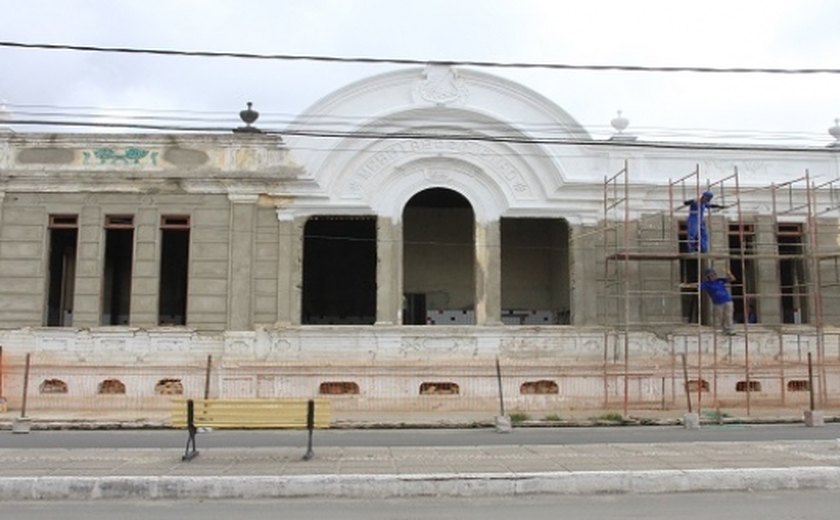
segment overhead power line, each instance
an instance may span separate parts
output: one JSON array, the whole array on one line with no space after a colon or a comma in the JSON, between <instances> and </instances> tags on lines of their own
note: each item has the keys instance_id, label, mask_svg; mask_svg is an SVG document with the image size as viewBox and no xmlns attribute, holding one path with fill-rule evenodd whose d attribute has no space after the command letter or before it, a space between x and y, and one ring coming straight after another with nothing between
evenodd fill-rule
<instances>
[{"instance_id":1,"label":"overhead power line","mask_svg":"<svg viewBox=\"0 0 840 520\"><path fill-rule=\"evenodd\" d=\"M229 58L290 61L305 61L351 63L412 65L470 66L474 67L505 68L604 71L637 72L681 72L704 73L765 74L840 74L840 68L798 68L669 66L605 65L581 65L541 62L508 62L457 60L426 60L401 58L348 57L313 55L271 54L216 51L194 51L124 47L107 47L87 45L32 43L0 41L0 47L48 50L61 50L91 52L157 55L214 58Z\"/></svg>"},{"instance_id":2,"label":"overhead power line","mask_svg":"<svg viewBox=\"0 0 840 520\"><path fill-rule=\"evenodd\" d=\"M47 104L23 104L7 103L7 117L59 121L64 120L77 121L131 123L153 121L157 124L172 125L191 123L201 126L228 125L232 128L239 123L233 110L197 110L104 106L74 106ZM800 141L819 142L826 139L825 133L801 131L769 131L742 128L730 129L640 126L633 129L634 134L650 141L657 138L708 139L747 139L758 142L765 141L782 142ZM381 126L369 124L369 115L333 114L306 115L305 129L326 128L351 131L363 126L369 131ZM549 135L564 131L555 124L522 120L513 120L506 122L492 122L472 123L471 128L480 132L504 132L513 128L527 135ZM298 113L260 111L260 126L282 128L297 121ZM600 124L582 124L591 134L608 137L616 131L612 126ZM392 121L383 121L383 131L393 126Z\"/></svg>"},{"instance_id":3,"label":"overhead power line","mask_svg":"<svg viewBox=\"0 0 840 520\"><path fill-rule=\"evenodd\" d=\"M264 128L262 132L249 134L249 138L263 136L293 136L319 138L371 140L422 140L468 142L487 142L511 144L531 144L565 146L616 147L658 149L740 151L778 151L783 152L798 151L817 152L833 154L840 153L840 149L832 147L798 146L780 146L671 142L619 141L556 137L523 136L515 135L508 136L477 134L451 134L409 131L395 132L344 131L288 129L278 130ZM10 125L119 128L164 131L189 132L231 133L231 128L215 126L192 126L157 124L109 122L37 120L12 120L4 121Z\"/></svg>"}]
</instances>

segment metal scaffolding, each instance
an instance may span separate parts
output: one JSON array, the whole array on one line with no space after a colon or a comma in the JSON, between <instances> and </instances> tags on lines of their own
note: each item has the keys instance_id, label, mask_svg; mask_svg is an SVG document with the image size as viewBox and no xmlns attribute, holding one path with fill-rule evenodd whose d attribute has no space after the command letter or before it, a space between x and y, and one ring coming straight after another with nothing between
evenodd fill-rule
<instances>
[{"instance_id":1,"label":"metal scaffolding","mask_svg":"<svg viewBox=\"0 0 840 520\"><path fill-rule=\"evenodd\" d=\"M717 384L722 371L732 375L738 346L743 345L742 378L735 390L743 393L747 415L753 404L753 394L761 394L761 378L777 377L781 389L778 402L785 407L788 375L802 372L803 358L786 359L785 351L795 345L798 351L813 338L817 365L816 387L820 405L829 401L828 376L840 363L840 345L835 362L826 358L825 347L827 333L840 344L840 333L826 330L826 301L836 315L840 296L840 257L837 234L840 199L839 179L816 185L808 173L782 184L742 189L738 169L716 181L702 180L699 164L693 171L668 182L668 208L651 211L641 195L660 203L662 189L632 182L628 160L621 170L604 179L602 235L603 281L601 316L604 327L604 405L609 406L609 381L623 379L623 408L626 416L630 405L630 380L644 367L632 365L631 331L651 331L668 338L671 355L669 374L663 376L663 404L665 376L671 379L671 400L676 400L680 357L688 407L701 411L705 393L717 407L722 400ZM700 287L704 270L717 264L736 274L731 289L741 332L737 339L717 333ZM705 191L712 191L721 212L707 217L711 245L707 251L689 251L684 206ZM757 361L751 359L754 327L777 334L776 375L766 364L766 353ZM704 378L704 371L711 371L712 386ZM799 379L793 389L802 391ZM689 355L695 346L697 356Z\"/></svg>"}]
</instances>

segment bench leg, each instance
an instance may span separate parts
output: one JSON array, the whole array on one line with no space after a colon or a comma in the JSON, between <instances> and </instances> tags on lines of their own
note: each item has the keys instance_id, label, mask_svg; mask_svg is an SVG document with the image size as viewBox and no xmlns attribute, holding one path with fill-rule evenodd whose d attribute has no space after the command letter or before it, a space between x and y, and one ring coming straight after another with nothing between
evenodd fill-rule
<instances>
[{"instance_id":1,"label":"bench leg","mask_svg":"<svg viewBox=\"0 0 840 520\"><path fill-rule=\"evenodd\" d=\"M307 450L304 456L303 455L303 460L310 460L314 455L312 447L314 424L314 400L309 400L307 404L307 418L308 440L308 445Z\"/></svg>"},{"instance_id":2,"label":"bench leg","mask_svg":"<svg viewBox=\"0 0 840 520\"><path fill-rule=\"evenodd\" d=\"M184 456L182 457L182 461L187 461L191 460L199 454L196 448L196 435L197 429L194 423L194 403L191 399L187 401L187 422L188 438Z\"/></svg>"},{"instance_id":3,"label":"bench leg","mask_svg":"<svg viewBox=\"0 0 840 520\"><path fill-rule=\"evenodd\" d=\"M187 442L184 456L182 457L182 461L187 461L191 460L200 454L196 448L196 428L191 426L192 427L188 427L188 438Z\"/></svg>"},{"instance_id":4,"label":"bench leg","mask_svg":"<svg viewBox=\"0 0 840 520\"><path fill-rule=\"evenodd\" d=\"M308 445L307 450L303 457L303 460L309 460L314 457L314 453L312 447L313 430L309 428L308 435Z\"/></svg>"}]
</instances>

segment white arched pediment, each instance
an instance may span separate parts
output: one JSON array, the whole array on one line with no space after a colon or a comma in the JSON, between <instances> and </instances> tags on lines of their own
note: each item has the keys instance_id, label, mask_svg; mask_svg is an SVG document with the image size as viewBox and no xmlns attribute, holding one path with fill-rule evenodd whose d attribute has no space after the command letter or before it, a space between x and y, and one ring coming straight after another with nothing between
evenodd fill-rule
<instances>
[{"instance_id":1,"label":"white arched pediment","mask_svg":"<svg viewBox=\"0 0 840 520\"><path fill-rule=\"evenodd\" d=\"M588 135L576 121L554 103L519 84L485 73L434 66L383 74L348 85L319 101L297 119L287 130L285 137L293 157L324 192L329 202L345 207L365 208L395 217L402 213L390 203L405 194L400 191L410 185L417 191L433 186L452 187L477 206L482 203L487 217L502 215L508 208L545 208L549 194L554 194L563 185L566 175L559 161L540 145L529 141L534 128L555 138L588 139ZM436 184L428 175L433 175L451 184Z\"/></svg>"},{"instance_id":2,"label":"white arched pediment","mask_svg":"<svg viewBox=\"0 0 840 520\"><path fill-rule=\"evenodd\" d=\"M371 194L370 203L376 214L390 217L392 221L396 222L401 220L404 207L413 196L427 188L447 188L464 196L471 205L477 222L485 222L497 218L507 207L505 194L492 183L487 182L486 174L483 170L468 162L448 157L422 159L412 161L394 170L393 174L384 179L380 189Z\"/></svg>"}]
</instances>

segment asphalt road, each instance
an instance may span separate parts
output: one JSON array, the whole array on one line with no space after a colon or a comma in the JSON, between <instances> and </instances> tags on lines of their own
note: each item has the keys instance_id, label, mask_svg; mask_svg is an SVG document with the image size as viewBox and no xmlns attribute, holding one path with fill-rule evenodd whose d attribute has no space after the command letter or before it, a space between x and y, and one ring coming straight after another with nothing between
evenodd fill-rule
<instances>
[{"instance_id":1,"label":"asphalt road","mask_svg":"<svg viewBox=\"0 0 840 520\"><path fill-rule=\"evenodd\" d=\"M831 423L821 427L810 428L800 424L770 425L740 425L706 426L698 430L687 430L679 426L641 426L562 428L517 428L511 433L498 433L491 429L455 429L317 430L314 434L314 445L326 447L415 447L498 445L560 445L628 443L713 442L809 440L827 440L840 439L840 423ZM10 431L0 431L0 448L88 448L178 448L184 446L187 436L185 430L120 430L56 431L48 430L16 435ZM293 447L306 445L307 435L305 431L273 430L244 431L240 430L218 430L197 435L199 446L207 448L220 447Z\"/></svg>"},{"instance_id":2,"label":"asphalt road","mask_svg":"<svg viewBox=\"0 0 840 520\"><path fill-rule=\"evenodd\" d=\"M58 518L65 520L136 520L153 518L159 520L205 520L239 518L254 520L335 518L345 520L394 520L428 518L439 520L459 519L506 520L512 518L526 518L530 520L606 518L615 520L634 519L650 519L707 520L711 518L729 518L773 520L791 519L828 520L837 518L838 497L836 491L791 491L787 492L713 493L646 495L538 496L490 498L452 498L428 497L412 499L342 500L308 499L211 501L143 501L137 500L81 502L3 502L0 518L27 520Z\"/></svg>"}]
</instances>

